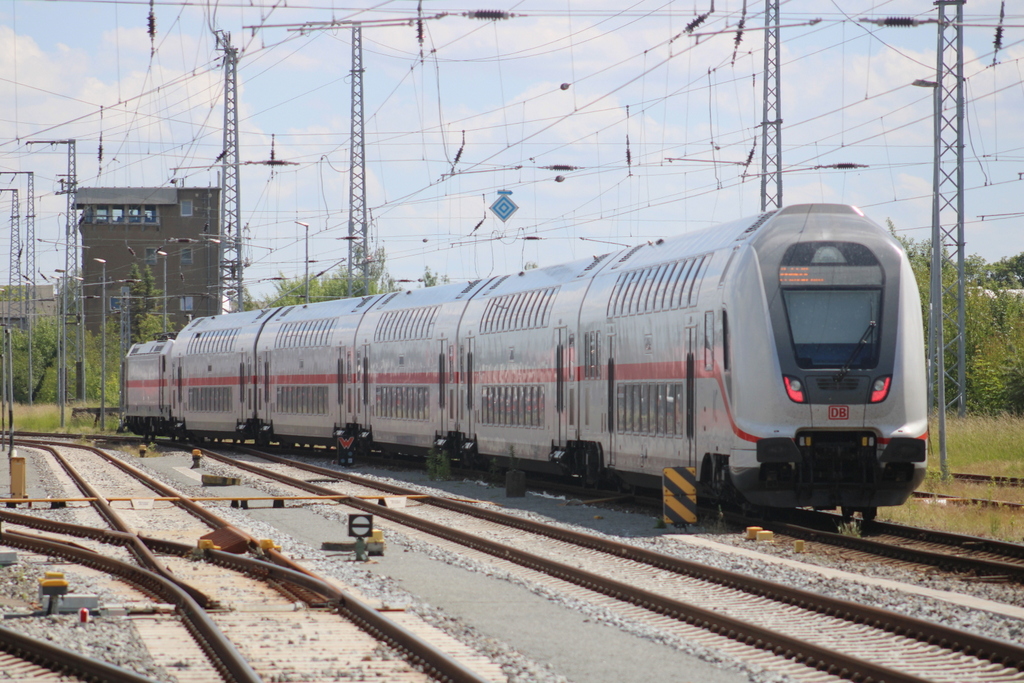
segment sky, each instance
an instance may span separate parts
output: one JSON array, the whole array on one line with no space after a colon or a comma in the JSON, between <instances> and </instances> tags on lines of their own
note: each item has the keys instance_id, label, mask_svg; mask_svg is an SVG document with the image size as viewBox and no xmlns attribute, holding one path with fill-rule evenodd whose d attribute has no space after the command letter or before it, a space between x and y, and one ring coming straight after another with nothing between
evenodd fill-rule
<instances>
[{"instance_id":1,"label":"sky","mask_svg":"<svg viewBox=\"0 0 1024 683\"><path fill-rule=\"evenodd\" d=\"M458 282L587 257L760 213L764 3L739 0L537 2L349 2L232 0L228 2L3 0L0 14L0 188L23 188L25 178L10 171L35 171L37 267L44 275L64 266L66 145L26 144L33 140L75 140L78 187L218 186L222 143L224 74L215 32L226 32L237 49L242 215L246 286L256 297L270 293L277 277L303 275L308 244L311 274L344 266L348 248L351 117L352 21L362 22L366 201L372 247L384 246L391 275L415 288L426 268ZM880 225L889 220L908 239L930 240L933 157L933 90L911 85L936 76L936 11L932 2L780 1L783 203L828 202L855 204ZM994 48L1001 2L972 0L963 7L966 101L964 204L966 251L992 262L1024 251L1024 14L1016 3L1008 3L999 51ZM882 27L862 20L907 16L927 23L907 28ZM488 208L504 193L520 208L504 222ZM0 283L8 279L11 243L0 236ZM0 192L0 220L9 220L12 193ZM473 16L483 9L503 12L498 20ZM686 26L707 12L706 20L688 34Z\"/></svg>"}]
</instances>

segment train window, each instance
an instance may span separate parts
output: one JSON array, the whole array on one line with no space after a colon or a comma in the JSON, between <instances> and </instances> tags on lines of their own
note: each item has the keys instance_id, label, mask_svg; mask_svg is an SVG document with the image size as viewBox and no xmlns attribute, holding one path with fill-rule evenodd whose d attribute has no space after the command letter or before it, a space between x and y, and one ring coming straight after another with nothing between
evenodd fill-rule
<instances>
[{"instance_id":1,"label":"train window","mask_svg":"<svg viewBox=\"0 0 1024 683\"><path fill-rule=\"evenodd\" d=\"M664 284L669 273L672 269L674 264L662 264L655 273L654 282L649 293L646 305L646 309L652 311L662 310L662 306L660 304L663 298Z\"/></svg>"},{"instance_id":2,"label":"train window","mask_svg":"<svg viewBox=\"0 0 1024 683\"><path fill-rule=\"evenodd\" d=\"M711 257L708 255L700 259L699 263L694 267L694 275L690 286L688 304L690 306L696 306L701 283L707 268L710 264Z\"/></svg>"},{"instance_id":3,"label":"train window","mask_svg":"<svg viewBox=\"0 0 1024 683\"><path fill-rule=\"evenodd\" d=\"M627 274L621 274L617 279L611 293L606 309L606 314L609 316L615 316L619 315L619 305L621 301L621 294Z\"/></svg>"},{"instance_id":4,"label":"train window","mask_svg":"<svg viewBox=\"0 0 1024 683\"><path fill-rule=\"evenodd\" d=\"M639 270L633 272L625 292L624 300L622 306L622 315L630 315L636 312L634 305L634 301L637 295L637 291L642 285L647 271Z\"/></svg>"},{"instance_id":5,"label":"train window","mask_svg":"<svg viewBox=\"0 0 1024 683\"><path fill-rule=\"evenodd\" d=\"M681 279L678 281L676 290L673 293L675 307L686 307L688 304L689 289L697 274L697 259L692 258L688 260Z\"/></svg>"},{"instance_id":6,"label":"train window","mask_svg":"<svg viewBox=\"0 0 1024 683\"><path fill-rule=\"evenodd\" d=\"M708 311L705 313L704 328L704 361L706 370L710 370L713 368L714 350L714 311Z\"/></svg>"},{"instance_id":7,"label":"train window","mask_svg":"<svg viewBox=\"0 0 1024 683\"><path fill-rule=\"evenodd\" d=\"M532 303L530 313L527 319L530 327L536 327L543 326L546 321L546 314L549 301L548 292L552 290L539 290L532 298Z\"/></svg>"},{"instance_id":8,"label":"train window","mask_svg":"<svg viewBox=\"0 0 1024 683\"><path fill-rule=\"evenodd\" d=\"M511 314L512 320L512 329L522 329L526 316L526 303L529 299L529 295L524 292L516 295L515 302L512 306L512 310Z\"/></svg>"},{"instance_id":9,"label":"train window","mask_svg":"<svg viewBox=\"0 0 1024 683\"><path fill-rule=\"evenodd\" d=\"M666 413L668 408L668 404L666 400L665 391L666 385L662 384L656 385L657 391L656 403L657 405L657 419L656 432L659 434L666 434Z\"/></svg>"},{"instance_id":10,"label":"train window","mask_svg":"<svg viewBox=\"0 0 1024 683\"><path fill-rule=\"evenodd\" d=\"M626 416L628 412L628 406L627 387L624 385L619 385L616 389L616 421L619 433L628 432Z\"/></svg>"},{"instance_id":11,"label":"train window","mask_svg":"<svg viewBox=\"0 0 1024 683\"><path fill-rule=\"evenodd\" d=\"M672 384L664 385L664 401L663 405L664 421L664 433L668 435L673 435L676 433L675 426L675 398Z\"/></svg>"},{"instance_id":12,"label":"train window","mask_svg":"<svg viewBox=\"0 0 1024 683\"><path fill-rule=\"evenodd\" d=\"M729 332L727 311L723 309L721 314L722 322L722 343L723 357L722 364L724 370L729 370L730 359L729 352Z\"/></svg>"},{"instance_id":13,"label":"train window","mask_svg":"<svg viewBox=\"0 0 1024 683\"><path fill-rule=\"evenodd\" d=\"M693 266L693 259L687 258L676 272L675 279L672 284L672 291L669 295L669 308L677 308L682 305L681 301L683 289L686 287L686 281Z\"/></svg>"},{"instance_id":14,"label":"train window","mask_svg":"<svg viewBox=\"0 0 1024 683\"><path fill-rule=\"evenodd\" d=\"M653 305L656 310L664 310L667 308L666 303L667 295L680 264L678 261L667 265L655 291Z\"/></svg>"},{"instance_id":15,"label":"train window","mask_svg":"<svg viewBox=\"0 0 1024 683\"><path fill-rule=\"evenodd\" d=\"M684 412L685 408L683 398L683 384L673 384L674 389L675 423L676 427L675 434L682 434L684 429Z\"/></svg>"},{"instance_id":16,"label":"train window","mask_svg":"<svg viewBox=\"0 0 1024 683\"><path fill-rule=\"evenodd\" d=\"M661 284L671 264L663 264L654 271L651 280L651 285L648 290L644 305L644 311L654 311L659 310L657 305Z\"/></svg>"},{"instance_id":17,"label":"train window","mask_svg":"<svg viewBox=\"0 0 1024 683\"><path fill-rule=\"evenodd\" d=\"M783 289L783 294L798 365L803 368L847 366L851 368L867 368L876 366L878 356L880 336L878 328L881 299L881 289L816 289L810 290Z\"/></svg>"},{"instance_id":18,"label":"train window","mask_svg":"<svg viewBox=\"0 0 1024 683\"><path fill-rule=\"evenodd\" d=\"M652 386L648 384L643 384L641 392L641 431L644 433L652 433L655 429L656 420L652 420L653 408L651 393Z\"/></svg>"}]
</instances>

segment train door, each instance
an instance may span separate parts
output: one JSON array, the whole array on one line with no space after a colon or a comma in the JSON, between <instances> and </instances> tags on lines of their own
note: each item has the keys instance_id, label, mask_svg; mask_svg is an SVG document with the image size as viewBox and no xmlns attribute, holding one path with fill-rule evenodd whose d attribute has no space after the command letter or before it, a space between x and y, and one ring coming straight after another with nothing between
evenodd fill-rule
<instances>
[{"instance_id":1,"label":"train door","mask_svg":"<svg viewBox=\"0 0 1024 683\"><path fill-rule=\"evenodd\" d=\"M268 425L272 424L271 410L272 401L271 390L271 365L270 361L271 355L270 351L265 351L257 355L257 378L256 376L257 384L256 390L257 398L257 410L261 418L264 425Z\"/></svg>"},{"instance_id":2,"label":"train door","mask_svg":"<svg viewBox=\"0 0 1024 683\"><path fill-rule=\"evenodd\" d=\"M474 363L475 349L475 340L470 336L465 340L466 360L465 383L465 419L462 426L462 432L472 439L475 434L475 421L474 417L475 403L475 367Z\"/></svg>"},{"instance_id":3,"label":"train door","mask_svg":"<svg viewBox=\"0 0 1024 683\"><path fill-rule=\"evenodd\" d=\"M165 395L171 390L167 381L167 374L166 370L167 362L167 357L165 353L161 353L159 357L159 368L158 397L159 405L158 403L159 414L162 418L166 416L165 410L168 402ZM102 381L105 381L105 376Z\"/></svg>"},{"instance_id":4,"label":"train door","mask_svg":"<svg viewBox=\"0 0 1024 683\"><path fill-rule=\"evenodd\" d=\"M359 420L364 427L370 424L371 401L370 390L370 347L367 343L362 346L360 370L361 382L359 389L360 399L357 409L359 413Z\"/></svg>"},{"instance_id":5,"label":"train door","mask_svg":"<svg viewBox=\"0 0 1024 683\"><path fill-rule=\"evenodd\" d=\"M606 466L615 467L617 416L617 392L615 376L616 372L614 351L615 347L615 337L614 330L610 328L607 337L607 355L606 374L607 394L605 423L608 431L607 438L608 447L606 455Z\"/></svg>"},{"instance_id":6,"label":"train door","mask_svg":"<svg viewBox=\"0 0 1024 683\"><path fill-rule=\"evenodd\" d=\"M343 383L344 397L341 399L342 403L342 424L346 425L355 421L354 413L356 409L356 396L357 392L355 370L353 359L353 349L346 346L341 346L341 352L343 363Z\"/></svg>"},{"instance_id":7,"label":"train door","mask_svg":"<svg viewBox=\"0 0 1024 683\"><path fill-rule=\"evenodd\" d=\"M346 346L340 345L337 351L335 374L336 385L338 425L345 426L347 415L346 413L347 405L345 401L348 382L346 380L346 360L347 350Z\"/></svg>"},{"instance_id":8,"label":"train door","mask_svg":"<svg viewBox=\"0 0 1024 683\"><path fill-rule=\"evenodd\" d=\"M567 386L566 375L567 367L568 333L566 327L556 328L554 341L555 347L554 365L555 369L555 404L557 428L557 444L563 446L569 437L568 426Z\"/></svg>"},{"instance_id":9,"label":"train door","mask_svg":"<svg viewBox=\"0 0 1024 683\"><path fill-rule=\"evenodd\" d=\"M439 419L437 429L440 434L446 434L449 429L448 395L449 389L449 374L450 370L449 359L449 345L447 339L443 338L439 340L437 365L438 369L437 381L438 399L437 403Z\"/></svg>"},{"instance_id":10,"label":"train door","mask_svg":"<svg viewBox=\"0 0 1024 683\"><path fill-rule=\"evenodd\" d=\"M168 376L168 382L169 398L172 416L176 417L180 412L180 404L181 378L180 365L178 359L172 359L171 364L171 372Z\"/></svg>"},{"instance_id":11,"label":"train door","mask_svg":"<svg viewBox=\"0 0 1024 683\"><path fill-rule=\"evenodd\" d=\"M688 326L686 330L686 369L685 392L685 414L686 462L692 466L696 461L696 404L696 356L698 339L696 326Z\"/></svg>"}]
</instances>

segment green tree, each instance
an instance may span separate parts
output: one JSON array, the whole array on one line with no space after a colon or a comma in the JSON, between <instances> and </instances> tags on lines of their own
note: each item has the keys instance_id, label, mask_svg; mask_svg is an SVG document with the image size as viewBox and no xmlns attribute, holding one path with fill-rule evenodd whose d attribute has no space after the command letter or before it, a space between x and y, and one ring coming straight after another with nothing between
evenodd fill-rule
<instances>
[{"instance_id":1,"label":"green tree","mask_svg":"<svg viewBox=\"0 0 1024 683\"><path fill-rule=\"evenodd\" d=\"M433 272L429 266L426 265L422 281L425 288L439 285L450 284L450 279L448 275L443 275Z\"/></svg>"},{"instance_id":2,"label":"green tree","mask_svg":"<svg viewBox=\"0 0 1024 683\"><path fill-rule=\"evenodd\" d=\"M316 302L348 298L351 290L357 296L363 296L361 275L353 274L353 280L350 284L346 266L340 266L332 271L327 271L311 276L309 280L309 302ZM273 293L253 302L253 308L267 308L301 304L305 302L306 281L304 277L288 278L282 276L275 284ZM375 251L370 261L369 276L369 294L375 294L396 291L396 283L386 269L386 251L381 247Z\"/></svg>"},{"instance_id":3,"label":"green tree","mask_svg":"<svg viewBox=\"0 0 1024 683\"><path fill-rule=\"evenodd\" d=\"M989 414L1024 410L1024 366L1015 349L1024 348L1024 299L1018 289L1024 281L1024 254L1003 259L995 264L988 264L981 256L971 255L965 259L965 313L964 326L966 398L968 411ZM931 244L929 240L914 240L897 235L891 221L886 222L907 253L922 295L922 314L927 330L930 293L931 261ZM945 329L949 330L949 314L955 319L958 304L954 295L957 275L955 265L944 258L942 272L943 308L948 317ZM947 369L956 363L955 348L948 348L946 359ZM947 385L947 397L953 388Z\"/></svg>"},{"instance_id":4,"label":"green tree","mask_svg":"<svg viewBox=\"0 0 1024 683\"><path fill-rule=\"evenodd\" d=\"M158 315L157 311L162 311L160 304L162 300L163 292L155 286L155 277L148 265L141 269L133 262L127 279L132 281L129 289L130 299L129 308L131 335L132 344L154 340L162 331L162 316Z\"/></svg>"}]
</instances>

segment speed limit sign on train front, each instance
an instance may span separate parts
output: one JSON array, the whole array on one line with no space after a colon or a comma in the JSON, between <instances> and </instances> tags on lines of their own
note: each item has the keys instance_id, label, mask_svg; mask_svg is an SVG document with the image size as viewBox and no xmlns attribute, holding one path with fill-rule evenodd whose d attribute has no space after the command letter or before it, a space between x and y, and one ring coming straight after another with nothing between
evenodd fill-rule
<instances>
[{"instance_id":1,"label":"speed limit sign on train front","mask_svg":"<svg viewBox=\"0 0 1024 683\"><path fill-rule=\"evenodd\" d=\"M348 534L350 537L365 538L372 535L373 527L373 514L348 514Z\"/></svg>"}]
</instances>

